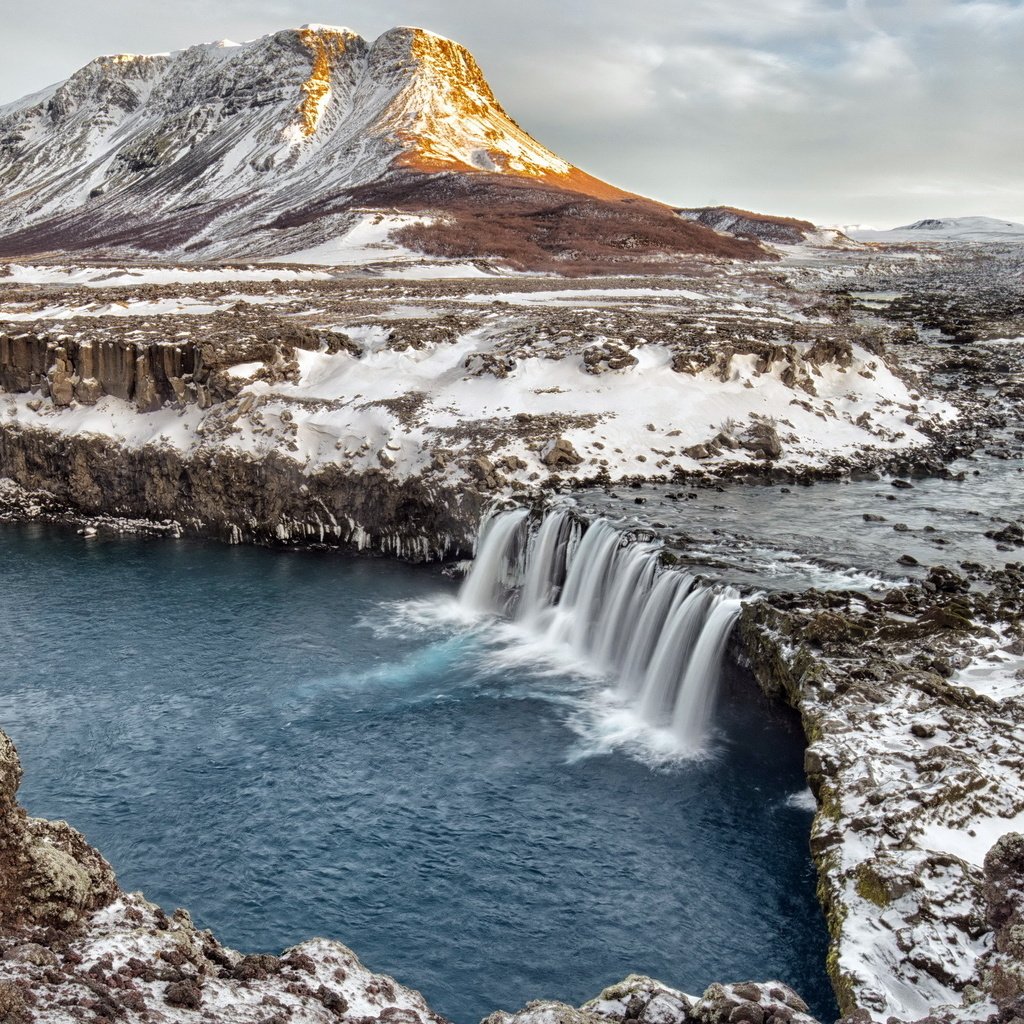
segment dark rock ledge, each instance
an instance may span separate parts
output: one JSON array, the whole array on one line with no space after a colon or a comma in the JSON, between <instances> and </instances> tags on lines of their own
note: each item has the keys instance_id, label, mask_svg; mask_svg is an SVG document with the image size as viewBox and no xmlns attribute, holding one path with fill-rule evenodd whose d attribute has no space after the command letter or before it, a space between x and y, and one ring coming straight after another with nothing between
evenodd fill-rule
<instances>
[{"instance_id":1,"label":"dark rock ledge","mask_svg":"<svg viewBox=\"0 0 1024 1024\"><path fill-rule=\"evenodd\" d=\"M202 449L187 455L165 444L130 448L102 435L77 435L7 426L0 430L0 474L18 487L6 484L0 494L0 519L32 518L157 532L188 533L235 543L329 545L375 551L416 561L471 555L483 500L476 490L417 477L399 480L382 470L353 473L331 466L307 475L297 461L275 453L256 458L232 451Z\"/></svg>"}]
</instances>

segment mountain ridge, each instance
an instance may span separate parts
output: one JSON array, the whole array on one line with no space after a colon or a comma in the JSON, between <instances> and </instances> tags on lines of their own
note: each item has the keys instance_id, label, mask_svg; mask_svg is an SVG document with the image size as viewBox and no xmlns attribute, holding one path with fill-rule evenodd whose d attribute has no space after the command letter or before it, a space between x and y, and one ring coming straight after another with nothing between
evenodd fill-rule
<instances>
[{"instance_id":1,"label":"mountain ridge","mask_svg":"<svg viewBox=\"0 0 1024 1024\"><path fill-rule=\"evenodd\" d=\"M645 230L609 240L625 264L692 253L752 258L766 255L757 243L722 238L696 224L679 222L671 208L602 182L540 145L506 113L468 49L424 29L398 26L370 42L348 29L315 25L276 32L242 44L201 44L168 54L98 56L65 80L0 110L0 257L73 250L120 254L131 250L181 259L270 258L308 247L351 226L351 210L365 206L368 192L383 210L398 205L438 219L467 219L466 204L494 209L510 202L520 215L531 210L555 217L564 202L632 204L630 214ZM550 259L573 251L565 225L547 243ZM599 216L581 234L577 264L599 240ZM297 230L282 228L312 208L326 211Z\"/></svg>"}]
</instances>

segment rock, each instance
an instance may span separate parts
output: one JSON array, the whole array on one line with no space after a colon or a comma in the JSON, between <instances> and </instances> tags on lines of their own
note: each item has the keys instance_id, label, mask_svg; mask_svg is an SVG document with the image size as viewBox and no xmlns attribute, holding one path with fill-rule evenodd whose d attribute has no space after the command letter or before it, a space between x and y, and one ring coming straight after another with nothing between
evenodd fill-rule
<instances>
[{"instance_id":1,"label":"rock","mask_svg":"<svg viewBox=\"0 0 1024 1024\"><path fill-rule=\"evenodd\" d=\"M558 1001L533 1001L517 1012L497 1011L484 1018L481 1024L603 1024L608 1019L594 1013L579 1009Z\"/></svg>"},{"instance_id":2,"label":"rock","mask_svg":"<svg viewBox=\"0 0 1024 1024\"><path fill-rule=\"evenodd\" d=\"M23 924L64 928L74 925L91 912L109 904L119 892L111 866L85 842L81 834L63 822L51 822L30 818L16 802L16 793L21 780L21 767L15 746L5 734L0 733L0 876L5 880L0 889L0 919L8 930Z\"/></svg>"},{"instance_id":3,"label":"rock","mask_svg":"<svg viewBox=\"0 0 1024 1024\"><path fill-rule=\"evenodd\" d=\"M792 989L780 982L774 981L763 983L748 982L729 985L716 984L709 987L691 1010L691 1020L711 1024L766 1024L771 1021L801 1024L811 1024L816 1019L811 1016L807 1005Z\"/></svg>"},{"instance_id":4,"label":"rock","mask_svg":"<svg viewBox=\"0 0 1024 1024\"><path fill-rule=\"evenodd\" d=\"M74 388L74 397L81 403L87 405L94 405L104 394L101 384L94 378L83 378L78 381Z\"/></svg>"},{"instance_id":5,"label":"rock","mask_svg":"<svg viewBox=\"0 0 1024 1024\"><path fill-rule=\"evenodd\" d=\"M571 443L566 438L558 438L547 443L541 451L540 456L541 462L550 468L554 468L579 465L583 460L576 451Z\"/></svg>"},{"instance_id":6,"label":"rock","mask_svg":"<svg viewBox=\"0 0 1024 1024\"><path fill-rule=\"evenodd\" d=\"M926 583L928 589L940 592L948 593L967 592L970 588L970 583L968 579L943 566L934 566L929 571Z\"/></svg>"},{"instance_id":7,"label":"rock","mask_svg":"<svg viewBox=\"0 0 1024 1024\"><path fill-rule=\"evenodd\" d=\"M681 992L649 977L638 975L630 975L621 982L607 988L595 999L583 1004L581 1010L595 1014L606 1020L619 1021L639 1020L647 1024L685 1024L694 1001Z\"/></svg>"},{"instance_id":8,"label":"rock","mask_svg":"<svg viewBox=\"0 0 1024 1024\"><path fill-rule=\"evenodd\" d=\"M1024 529L1020 524L1012 523L999 530L986 532L985 536L998 542L1005 544L1010 544L1018 546L1024 546Z\"/></svg>"},{"instance_id":9,"label":"rock","mask_svg":"<svg viewBox=\"0 0 1024 1024\"><path fill-rule=\"evenodd\" d=\"M913 489L913 484L908 481L901 479L895 479L891 481L891 486L898 489Z\"/></svg>"},{"instance_id":10,"label":"rock","mask_svg":"<svg viewBox=\"0 0 1024 1024\"><path fill-rule=\"evenodd\" d=\"M69 368L70 364L60 355L63 350L57 349L58 354L53 367L47 375L50 398L54 405L58 407L67 407L73 402L75 386L79 379L71 373Z\"/></svg>"},{"instance_id":11,"label":"rock","mask_svg":"<svg viewBox=\"0 0 1024 1024\"><path fill-rule=\"evenodd\" d=\"M1024 1009L1024 834L1008 833L1000 838L986 855L984 865L984 895L987 908L985 917L995 936L995 951L989 959L985 980L1006 1020L1011 1020Z\"/></svg>"},{"instance_id":12,"label":"rock","mask_svg":"<svg viewBox=\"0 0 1024 1024\"><path fill-rule=\"evenodd\" d=\"M141 413L157 412L163 405L163 400L157 389L155 381L148 373L147 361L145 355L139 355L136 360L134 402L136 409Z\"/></svg>"},{"instance_id":13,"label":"rock","mask_svg":"<svg viewBox=\"0 0 1024 1024\"><path fill-rule=\"evenodd\" d=\"M771 460L778 459L782 454L782 446L775 426L767 420L759 420L748 429L746 437L743 443L743 447L754 453L760 458Z\"/></svg>"},{"instance_id":14,"label":"rock","mask_svg":"<svg viewBox=\"0 0 1024 1024\"><path fill-rule=\"evenodd\" d=\"M57 956L49 949L35 942L28 942L8 948L4 955L5 960L32 964L36 966L55 966L58 962Z\"/></svg>"},{"instance_id":15,"label":"rock","mask_svg":"<svg viewBox=\"0 0 1024 1024\"><path fill-rule=\"evenodd\" d=\"M35 1018L28 1005L21 987L11 982L0 982L0 1024L30 1024Z\"/></svg>"},{"instance_id":16,"label":"rock","mask_svg":"<svg viewBox=\"0 0 1024 1024\"><path fill-rule=\"evenodd\" d=\"M483 488L492 490L496 489L503 483L504 479L490 459L484 456L477 456L467 462L467 469L471 477Z\"/></svg>"},{"instance_id":17,"label":"rock","mask_svg":"<svg viewBox=\"0 0 1024 1024\"><path fill-rule=\"evenodd\" d=\"M188 1009L198 1009L202 1002L202 989L198 982L192 979L185 980L168 984L164 996L165 1001L168 1005Z\"/></svg>"},{"instance_id":18,"label":"rock","mask_svg":"<svg viewBox=\"0 0 1024 1024\"><path fill-rule=\"evenodd\" d=\"M251 954L245 956L236 964L231 973L234 978L240 981L263 980L269 976L279 972L281 968L281 962L278 957L268 954Z\"/></svg>"},{"instance_id":19,"label":"rock","mask_svg":"<svg viewBox=\"0 0 1024 1024\"><path fill-rule=\"evenodd\" d=\"M639 364L637 359L623 344L612 341L606 341L601 345L597 345L586 348L583 353L584 370L589 374L599 374L609 371L628 369Z\"/></svg>"}]
</instances>

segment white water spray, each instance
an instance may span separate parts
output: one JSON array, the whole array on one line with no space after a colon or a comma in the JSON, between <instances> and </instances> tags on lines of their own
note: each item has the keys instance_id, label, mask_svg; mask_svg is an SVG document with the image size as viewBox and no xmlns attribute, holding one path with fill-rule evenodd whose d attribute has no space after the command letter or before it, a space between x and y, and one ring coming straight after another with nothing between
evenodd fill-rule
<instances>
[{"instance_id":1,"label":"white water spray","mask_svg":"<svg viewBox=\"0 0 1024 1024\"><path fill-rule=\"evenodd\" d=\"M490 517L482 528L477 557L460 593L460 602L471 611L507 614L536 636L573 650L582 660L617 680L617 689L650 725L670 729L683 747L699 750L715 702L724 651L742 604L736 589L704 586L687 573L662 567L657 544L635 541L602 519L587 525L567 509L548 511L536 530L531 530L527 510L517 509Z\"/></svg>"}]
</instances>

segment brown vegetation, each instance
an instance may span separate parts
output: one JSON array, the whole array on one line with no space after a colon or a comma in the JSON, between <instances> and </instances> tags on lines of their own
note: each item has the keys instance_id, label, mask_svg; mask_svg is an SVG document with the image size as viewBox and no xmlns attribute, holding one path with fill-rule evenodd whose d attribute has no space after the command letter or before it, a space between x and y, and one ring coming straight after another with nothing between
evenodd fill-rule
<instances>
[{"instance_id":1,"label":"brown vegetation","mask_svg":"<svg viewBox=\"0 0 1024 1024\"><path fill-rule=\"evenodd\" d=\"M384 206L438 217L434 223L403 228L394 237L398 242L426 255L460 259L487 258L505 260L512 268L575 275L602 273L664 273L672 270L679 258L702 255L739 259L767 259L767 253L753 241L726 238L700 224L678 217L671 209L653 201L631 196L612 201L531 181L490 174L408 175L357 194L362 205Z\"/></svg>"}]
</instances>

